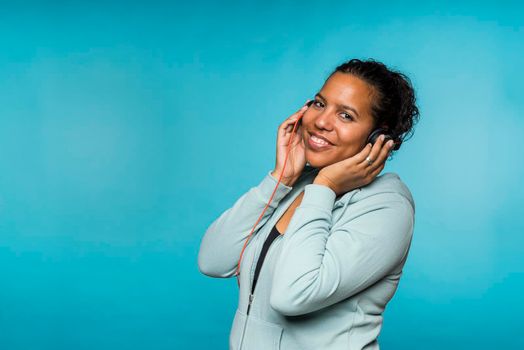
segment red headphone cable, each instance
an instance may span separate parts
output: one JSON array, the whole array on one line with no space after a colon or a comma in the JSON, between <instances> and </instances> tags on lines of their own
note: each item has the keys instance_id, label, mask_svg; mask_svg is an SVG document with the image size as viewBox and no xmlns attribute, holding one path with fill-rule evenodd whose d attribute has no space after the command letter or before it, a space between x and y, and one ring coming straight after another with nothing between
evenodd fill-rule
<instances>
[{"instance_id":1,"label":"red headphone cable","mask_svg":"<svg viewBox=\"0 0 524 350\"><path fill-rule=\"evenodd\" d=\"M240 288L240 265L242 260L243 254L248 242L258 223L260 221L269 205L279 185L287 163L287 159L290 151L290 145L294 137L295 133L295 129L303 114L299 116L299 117L293 126L292 134L287 146L287 150L283 168L278 180L277 184L274 189L269 200L261 214L252 229L245 242L241 252L236 271L234 275L237 276L237 283Z\"/></svg>"}]
</instances>

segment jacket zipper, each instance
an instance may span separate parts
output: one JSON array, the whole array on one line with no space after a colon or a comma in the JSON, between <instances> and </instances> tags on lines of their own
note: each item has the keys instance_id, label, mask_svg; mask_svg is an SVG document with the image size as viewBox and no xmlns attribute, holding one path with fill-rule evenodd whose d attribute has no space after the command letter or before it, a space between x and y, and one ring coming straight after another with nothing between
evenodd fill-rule
<instances>
[{"instance_id":1,"label":"jacket zipper","mask_svg":"<svg viewBox=\"0 0 524 350\"><path fill-rule=\"evenodd\" d=\"M252 301L254 297L254 295L252 292L249 296L249 300L247 310L246 315L249 315L249 313Z\"/></svg>"},{"instance_id":2,"label":"jacket zipper","mask_svg":"<svg viewBox=\"0 0 524 350\"><path fill-rule=\"evenodd\" d=\"M250 306L253 298L253 294L250 294L249 296L249 300L248 305L246 317L243 328L242 336L241 337L240 344L238 350L241 350L242 348L244 337L246 329L247 322L249 313Z\"/></svg>"},{"instance_id":3,"label":"jacket zipper","mask_svg":"<svg viewBox=\"0 0 524 350\"><path fill-rule=\"evenodd\" d=\"M250 284L249 288L251 291L249 295L248 302L248 304L246 312L246 316L243 328L242 336L241 337L240 344L238 350L242 350L242 347L245 333L250 310L252 302L254 298L254 289L252 289L254 280L254 273L253 273L253 277L252 279L250 275ZM259 254L253 260L251 264L250 271L253 272L253 265L254 265L256 260L257 264L260 257L260 255L261 251L257 245L256 249L255 254ZM281 215L274 221L278 221L282 215L281 213ZM272 225L276 224L272 220ZM268 224L270 220L269 221L265 223ZM262 243L258 243L263 245L263 241Z\"/></svg>"},{"instance_id":4,"label":"jacket zipper","mask_svg":"<svg viewBox=\"0 0 524 350\"><path fill-rule=\"evenodd\" d=\"M242 335L240 343L239 350L241 350L243 342L246 329L247 322L248 320L251 307L254 298L254 294L256 287L256 285L253 289L254 276L253 275L253 279L249 281L251 282L250 289L251 290L249 295L247 308L246 313L246 318L244 324ZM259 254L256 259L254 259L252 265L250 266L253 266L254 261L256 260L257 264L260 257L260 251ZM269 249L266 253L266 258L268 257L270 252L269 253ZM276 237L275 240L279 238L280 237Z\"/></svg>"},{"instance_id":5,"label":"jacket zipper","mask_svg":"<svg viewBox=\"0 0 524 350\"><path fill-rule=\"evenodd\" d=\"M249 276L250 278L250 284L249 288L250 292L248 299L248 304L246 312L246 317L244 323L242 334L239 347L238 350L241 350L242 348L244 337L246 330L247 323L251 306L254 296L254 290L252 290L254 275L253 273L253 279L251 279L251 272ZM258 253L257 257L252 262L250 267L250 271L253 271L253 266L255 261L257 261L260 257L260 251L257 246L256 254L257 253Z\"/></svg>"},{"instance_id":6,"label":"jacket zipper","mask_svg":"<svg viewBox=\"0 0 524 350\"><path fill-rule=\"evenodd\" d=\"M241 350L243 342L246 329L247 321L248 321L251 307L254 297L254 293L256 288L257 287L253 285L254 281L254 272L252 280L250 277L250 284L249 288L250 292L248 299L248 303L246 313L246 318L244 324L243 330L240 343L239 350ZM260 259L261 250L257 245L257 252L256 250L257 256L253 259L250 270L253 271L253 266L258 264L259 259ZM266 254L265 258L269 257L269 249L266 253ZM278 236L275 240L279 238Z\"/></svg>"}]
</instances>

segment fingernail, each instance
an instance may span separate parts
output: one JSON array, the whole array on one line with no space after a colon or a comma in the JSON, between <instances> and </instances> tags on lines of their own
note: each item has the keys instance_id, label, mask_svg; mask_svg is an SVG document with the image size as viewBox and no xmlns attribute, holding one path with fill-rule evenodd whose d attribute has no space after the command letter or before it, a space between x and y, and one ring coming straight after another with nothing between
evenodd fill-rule
<instances>
[{"instance_id":1,"label":"fingernail","mask_svg":"<svg viewBox=\"0 0 524 350\"><path fill-rule=\"evenodd\" d=\"M388 147L392 148L390 147L392 147L394 142L392 141L394 140L389 140L387 143Z\"/></svg>"},{"instance_id":2,"label":"fingernail","mask_svg":"<svg viewBox=\"0 0 524 350\"><path fill-rule=\"evenodd\" d=\"M385 135L383 134L380 135L380 140L383 141L385 137Z\"/></svg>"}]
</instances>

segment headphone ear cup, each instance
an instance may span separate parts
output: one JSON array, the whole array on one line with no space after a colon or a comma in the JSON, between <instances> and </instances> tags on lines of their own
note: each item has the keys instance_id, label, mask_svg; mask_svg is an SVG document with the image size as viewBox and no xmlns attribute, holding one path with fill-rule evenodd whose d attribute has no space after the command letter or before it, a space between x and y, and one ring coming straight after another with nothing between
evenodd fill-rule
<instances>
[{"instance_id":1,"label":"headphone ear cup","mask_svg":"<svg viewBox=\"0 0 524 350\"><path fill-rule=\"evenodd\" d=\"M389 134L387 129L381 128L376 128L370 135L367 142L371 143L373 146L381 134L384 134L385 136L383 143L385 143L390 140L394 140L392 136ZM395 145L393 149L396 150L400 147L400 143L395 143Z\"/></svg>"},{"instance_id":2,"label":"headphone ear cup","mask_svg":"<svg viewBox=\"0 0 524 350\"><path fill-rule=\"evenodd\" d=\"M377 128L370 134L368 138L367 143L371 143L371 145L374 145L381 133L383 133L384 129L380 128Z\"/></svg>"}]
</instances>

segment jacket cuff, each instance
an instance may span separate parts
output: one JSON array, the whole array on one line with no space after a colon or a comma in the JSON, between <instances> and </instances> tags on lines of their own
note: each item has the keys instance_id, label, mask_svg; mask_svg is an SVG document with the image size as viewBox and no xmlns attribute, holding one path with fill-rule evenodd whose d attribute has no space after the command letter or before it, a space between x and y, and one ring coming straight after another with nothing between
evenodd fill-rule
<instances>
[{"instance_id":1,"label":"jacket cuff","mask_svg":"<svg viewBox=\"0 0 524 350\"><path fill-rule=\"evenodd\" d=\"M332 212L336 197L336 193L332 189L327 186L319 184L307 184L304 189L304 195L300 204L301 207L313 207L325 210L331 213Z\"/></svg>"},{"instance_id":2,"label":"jacket cuff","mask_svg":"<svg viewBox=\"0 0 524 350\"><path fill-rule=\"evenodd\" d=\"M259 184L257 187L259 197L267 204L279 180L271 175L272 170L270 170ZM286 185L281 182L278 186L273 197L271 202L270 207L277 208L278 204L292 189L292 187Z\"/></svg>"}]
</instances>

